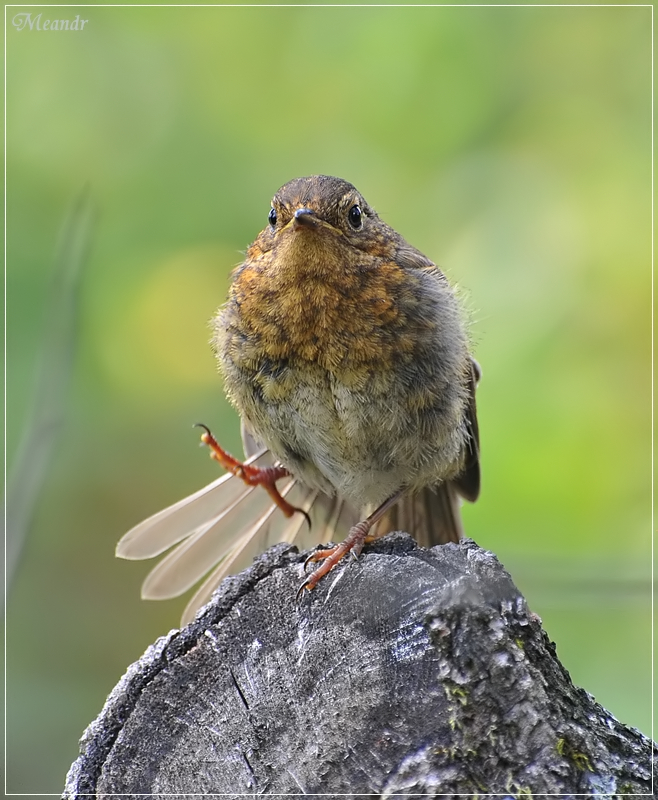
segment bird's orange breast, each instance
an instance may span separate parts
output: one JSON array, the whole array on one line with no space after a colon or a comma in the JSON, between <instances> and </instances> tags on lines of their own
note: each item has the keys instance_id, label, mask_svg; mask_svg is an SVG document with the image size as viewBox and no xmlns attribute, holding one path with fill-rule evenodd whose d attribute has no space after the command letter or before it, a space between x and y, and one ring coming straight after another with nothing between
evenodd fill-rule
<instances>
[{"instance_id":1,"label":"bird's orange breast","mask_svg":"<svg viewBox=\"0 0 658 800\"><path fill-rule=\"evenodd\" d=\"M303 259L284 252L262 252L256 243L250 249L246 262L237 272L232 285L227 316L235 330L230 356L256 369L259 361L284 361L292 365L313 364L334 373L349 384L365 373L388 368L413 350L414 338L409 328L408 312L417 288L413 276L394 263L379 258L365 257L357 264L342 263L339 255L324 248L317 253L304 241Z\"/></svg>"}]
</instances>

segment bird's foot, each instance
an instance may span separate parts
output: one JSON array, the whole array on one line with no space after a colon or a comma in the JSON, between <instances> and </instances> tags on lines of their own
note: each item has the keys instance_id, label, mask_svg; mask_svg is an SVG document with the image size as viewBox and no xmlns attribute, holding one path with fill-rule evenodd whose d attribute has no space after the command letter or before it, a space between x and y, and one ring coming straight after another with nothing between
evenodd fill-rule
<instances>
[{"instance_id":1,"label":"bird's foot","mask_svg":"<svg viewBox=\"0 0 658 800\"><path fill-rule=\"evenodd\" d=\"M209 447L211 457L232 474L242 480L249 486L263 486L274 502L288 518L297 512L303 514L311 528L311 521L307 512L290 504L279 492L276 486L276 481L292 475L282 464L269 467L261 467L245 464L235 458L220 446L207 426L199 422L196 427L201 427L204 431L201 437L201 442Z\"/></svg>"},{"instance_id":2,"label":"bird's foot","mask_svg":"<svg viewBox=\"0 0 658 800\"><path fill-rule=\"evenodd\" d=\"M346 538L339 544L314 551L305 562L304 567L313 562L322 562L304 581L297 592L298 601L305 589L313 590L320 580L327 574L349 553L356 559L360 554L364 546L379 537L368 535L373 524L369 519L360 522L351 528Z\"/></svg>"},{"instance_id":3,"label":"bird's foot","mask_svg":"<svg viewBox=\"0 0 658 800\"><path fill-rule=\"evenodd\" d=\"M331 545L325 548L317 550L307 559L304 566L313 562L323 562L304 580L297 593L297 601L301 596L304 590L313 590L321 579L336 566L347 553L351 553L354 558L358 558L364 545L378 539L381 534L373 531L377 523L400 498L405 490L400 490L385 501L366 519L352 527L344 541L337 545Z\"/></svg>"}]
</instances>

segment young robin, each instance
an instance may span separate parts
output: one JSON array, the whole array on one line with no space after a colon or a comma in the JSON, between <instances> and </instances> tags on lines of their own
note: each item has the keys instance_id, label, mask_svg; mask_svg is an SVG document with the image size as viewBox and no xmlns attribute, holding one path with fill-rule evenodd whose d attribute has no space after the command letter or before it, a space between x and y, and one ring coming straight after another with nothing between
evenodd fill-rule
<instances>
[{"instance_id":1,"label":"young robin","mask_svg":"<svg viewBox=\"0 0 658 800\"><path fill-rule=\"evenodd\" d=\"M479 367L471 356L464 318L454 291L439 268L385 223L351 184L335 177L313 176L289 181L274 196L266 225L235 272L228 301L214 316L212 341L229 399L241 415L246 462L238 462L221 448L207 428L202 437L214 457L231 471L216 482L136 526L119 541L116 554L125 558L150 558L177 544L146 578L141 595L152 599L177 596L213 570L187 606L183 621L189 621L225 575L245 567L259 551L278 541L308 546L347 534L342 543L316 551L311 560L319 563L299 589L310 589L350 551L357 556L366 541L398 528L410 531L424 547L460 539L459 497L475 502L479 492L479 442L475 398Z\"/></svg>"}]
</instances>

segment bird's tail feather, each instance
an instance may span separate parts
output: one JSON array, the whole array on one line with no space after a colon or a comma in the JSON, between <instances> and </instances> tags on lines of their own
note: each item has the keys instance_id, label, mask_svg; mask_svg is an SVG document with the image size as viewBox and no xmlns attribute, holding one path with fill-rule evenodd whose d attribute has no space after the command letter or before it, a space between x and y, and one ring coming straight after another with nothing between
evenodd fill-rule
<instances>
[{"instance_id":1,"label":"bird's tail feather","mask_svg":"<svg viewBox=\"0 0 658 800\"><path fill-rule=\"evenodd\" d=\"M452 482L447 481L436 487L427 487L417 492L404 494L379 522L376 531L377 535L383 535L392 531L400 530L412 533L419 545L426 547L453 542L458 542L464 534L460 510L461 501L458 493Z\"/></svg>"}]
</instances>

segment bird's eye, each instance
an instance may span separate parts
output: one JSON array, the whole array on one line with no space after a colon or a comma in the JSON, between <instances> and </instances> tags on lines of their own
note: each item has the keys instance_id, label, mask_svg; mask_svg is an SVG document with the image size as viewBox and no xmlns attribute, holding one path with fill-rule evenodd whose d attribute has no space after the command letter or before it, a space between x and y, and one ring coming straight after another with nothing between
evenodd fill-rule
<instances>
[{"instance_id":1,"label":"bird's eye","mask_svg":"<svg viewBox=\"0 0 658 800\"><path fill-rule=\"evenodd\" d=\"M275 227L277 222L277 215L275 209L272 207L269 213L268 218L269 222L272 227Z\"/></svg>"},{"instance_id":2,"label":"bird's eye","mask_svg":"<svg viewBox=\"0 0 658 800\"><path fill-rule=\"evenodd\" d=\"M348 213L348 219L350 224L353 228L359 230L362 226L362 211L358 205L353 205L350 209Z\"/></svg>"}]
</instances>

